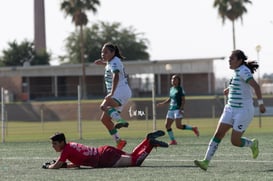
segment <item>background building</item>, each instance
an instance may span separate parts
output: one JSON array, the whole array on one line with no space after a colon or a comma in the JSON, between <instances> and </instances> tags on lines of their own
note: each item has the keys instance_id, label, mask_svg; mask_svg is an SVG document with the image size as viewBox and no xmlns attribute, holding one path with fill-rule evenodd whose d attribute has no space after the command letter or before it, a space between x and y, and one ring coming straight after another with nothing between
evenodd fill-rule
<instances>
[{"instance_id":1,"label":"background building","mask_svg":"<svg viewBox=\"0 0 273 181\"><path fill-rule=\"evenodd\" d=\"M204 58L202 59L186 59L176 60L154 61L130 61L124 62L126 72L129 76L129 82L132 89L134 97L140 97L151 96L153 82L155 86L155 91L157 96L164 96L168 95L170 86L170 79L172 74L178 74L181 78L183 87L185 88L187 95L210 95L215 93L215 79L213 67L213 61L220 58ZM6 67L0 68L0 83L9 93L13 100L20 101L46 99L73 99L77 97L77 87L80 83L81 73L81 64L64 64L66 65L54 66L38 66L16 67ZM104 76L104 67L92 64L86 64L86 77L88 98L105 96Z\"/></svg>"}]
</instances>

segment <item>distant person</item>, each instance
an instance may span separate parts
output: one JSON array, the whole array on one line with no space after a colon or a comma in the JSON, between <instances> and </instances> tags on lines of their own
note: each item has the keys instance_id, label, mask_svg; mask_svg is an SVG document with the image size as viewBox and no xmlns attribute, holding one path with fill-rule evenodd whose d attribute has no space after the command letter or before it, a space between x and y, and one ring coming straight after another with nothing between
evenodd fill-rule
<instances>
[{"instance_id":1,"label":"distant person","mask_svg":"<svg viewBox=\"0 0 273 181\"><path fill-rule=\"evenodd\" d=\"M196 136L199 136L199 132L197 127L193 127L189 125L183 124L182 125L182 120L184 112L185 98L185 94L184 90L181 85L181 80L179 76L177 75L173 75L171 81L172 86L170 89L169 94L169 98L168 98L164 101L157 104L158 107L163 105L165 104L169 104L169 108L166 116L165 125L168 135L170 139L170 145L177 145L177 142L174 135L173 131L171 127L174 121L175 121L176 125L177 128L183 130L189 130L193 131Z\"/></svg>"},{"instance_id":2,"label":"distant person","mask_svg":"<svg viewBox=\"0 0 273 181\"><path fill-rule=\"evenodd\" d=\"M114 147L110 146L90 147L79 143L73 142L66 142L66 139L64 133L56 133L50 137L52 145L56 152L60 152L60 155L58 159L43 164L41 168L48 169L73 168L82 166L86 166L94 168L120 167L140 166L146 158L154 147L168 147L168 144L164 142L155 139L165 134L163 131L159 130L154 132L147 134L146 138L134 149L132 153L127 153Z\"/></svg>"},{"instance_id":3,"label":"distant person","mask_svg":"<svg viewBox=\"0 0 273 181\"><path fill-rule=\"evenodd\" d=\"M121 60L125 59L121 54L119 48L115 45L111 43L107 43L102 47L101 54L101 59L95 61L95 65L105 65L105 73L104 75L106 88L107 90L107 94L104 99L100 106L100 107L103 112L101 118L102 122L108 130L110 134L117 143L117 148L121 149L126 145L126 141L120 138L117 129L124 127L128 127L129 123L124 120L120 115L124 105L127 103L132 94L130 88L128 84L127 76L125 72L125 69ZM112 119L116 120L116 124L112 123Z\"/></svg>"},{"instance_id":4,"label":"distant person","mask_svg":"<svg viewBox=\"0 0 273 181\"><path fill-rule=\"evenodd\" d=\"M251 149L253 158L257 158L259 153L258 143L258 139L250 139L242 136L251 122L253 118L254 114L254 110L252 92L252 87L256 94L258 100L259 110L262 114L266 111L262 97L260 87L254 79L252 74L258 69L258 64L254 61L247 61L247 57L242 50L234 50L229 58L229 68L234 70L234 74L232 78L228 87L224 91L224 95L228 95L228 100L226 104L213 137L212 138L209 143L205 157L203 160L194 160L195 165L206 171L211 160L218 148L218 146L223 138L230 128L232 128L231 138L231 142L234 146L241 147L248 147Z\"/></svg>"}]
</instances>

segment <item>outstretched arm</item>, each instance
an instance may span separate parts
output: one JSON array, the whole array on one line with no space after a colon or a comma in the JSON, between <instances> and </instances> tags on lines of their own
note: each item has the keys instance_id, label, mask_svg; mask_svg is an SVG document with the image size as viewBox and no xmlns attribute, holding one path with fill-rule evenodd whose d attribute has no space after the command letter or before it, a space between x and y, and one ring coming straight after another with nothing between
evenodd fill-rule
<instances>
[{"instance_id":1,"label":"outstretched arm","mask_svg":"<svg viewBox=\"0 0 273 181\"><path fill-rule=\"evenodd\" d=\"M97 65L104 65L105 67L106 63L106 62L101 59L97 59L99 60L95 60L94 63Z\"/></svg>"},{"instance_id":2,"label":"outstretched arm","mask_svg":"<svg viewBox=\"0 0 273 181\"><path fill-rule=\"evenodd\" d=\"M68 166L66 162L58 161L48 166L49 169L56 169L63 168L67 168L67 166Z\"/></svg>"},{"instance_id":3,"label":"outstretched arm","mask_svg":"<svg viewBox=\"0 0 273 181\"><path fill-rule=\"evenodd\" d=\"M261 91L259 84L253 79L249 80L248 82L254 90L257 97L258 101L259 108L261 113L263 113L267 110L266 109L263 102Z\"/></svg>"},{"instance_id":4,"label":"outstretched arm","mask_svg":"<svg viewBox=\"0 0 273 181\"><path fill-rule=\"evenodd\" d=\"M47 169L52 169L67 168L73 168L65 162L59 161L55 162L57 161L53 160L52 161L46 162L42 165L42 168Z\"/></svg>"},{"instance_id":5,"label":"outstretched arm","mask_svg":"<svg viewBox=\"0 0 273 181\"><path fill-rule=\"evenodd\" d=\"M170 98L169 98L164 101L157 104L157 106L161 106L170 102Z\"/></svg>"}]
</instances>

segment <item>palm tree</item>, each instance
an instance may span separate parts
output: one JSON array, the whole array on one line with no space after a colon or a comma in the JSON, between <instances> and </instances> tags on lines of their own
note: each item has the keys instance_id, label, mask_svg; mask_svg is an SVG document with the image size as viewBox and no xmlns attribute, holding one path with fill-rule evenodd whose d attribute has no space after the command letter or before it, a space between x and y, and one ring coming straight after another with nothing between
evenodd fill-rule
<instances>
[{"instance_id":1,"label":"palm tree","mask_svg":"<svg viewBox=\"0 0 273 181\"><path fill-rule=\"evenodd\" d=\"M76 27L79 26L80 28L80 51L82 67L82 82L83 98L86 99L87 97L86 83L85 66L84 47L83 26L87 25L88 21L88 18L86 14L87 11L90 10L94 13L98 12L97 11L97 7L95 7L100 5L100 4L99 0L63 0L61 4L61 8L65 13L67 17L68 15L72 17L72 21L75 25Z\"/></svg>"},{"instance_id":2,"label":"palm tree","mask_svg":"<svg viewBox=\"0 0 273 181\"><path fill-rule=\"evenodd\" d=\"M215 0L213 6L213 7L218 9L218 12L222 19L223 24L225 23L225 19L228 18L232 23L233 42L233 49L236 49L235 32L235 20L239 18L243 21L243 17L242 19L243 14L247 13L247 10L245 6L247 3L251 4L253 3L249 0Z\"/></svg>"}]
</instances>

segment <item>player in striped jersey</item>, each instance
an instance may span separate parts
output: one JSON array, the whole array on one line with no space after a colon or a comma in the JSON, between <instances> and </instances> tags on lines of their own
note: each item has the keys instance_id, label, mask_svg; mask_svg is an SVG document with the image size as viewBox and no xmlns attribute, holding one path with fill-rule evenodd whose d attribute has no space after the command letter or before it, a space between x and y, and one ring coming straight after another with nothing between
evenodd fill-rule
<instances>
[{"instance_id":1,"label":"player in striped jersey","mask_svg":"<svg viewBox=\"0 0 273 181\"><path fill-rule=\"evenodd\" d=\"M121 110L122 112L123 107L128 101L132 93L127 81L127 76L125 72L124 67L121 61L124 57L121 54L118 47L111 43L105 43L101 51L101 59L95 61L95 64L100 65L105 65L105 83L107 91L107 94L100 106L103 113L101 117L101 120L108 130L110 134L117 143L117 148L122 149L126 145L126 141L121 139L118 133L117 129L124 127L128 127L129 124L120 116ZM116 120L116 124L112 123L112 119Z\"/></svg>"},{"instance_id":2,"label":"player in striped jersey","mask_svg":"<svg viewBox=\"0 0 273 181\"><path fill-rule=\"evenodd\" d=\"M232 128L231 138L231 142L234 146L241 147L248 147L251 149L253 158L257 158L259 152L257 139L250 139L242 136L251 122L253 118L254 114L254 110L252 92L252 88L253 88L257 97L259 110L263 114L266 110L263 101L259 84L254 80L252 73L253 74L259 66L256 61L247 61L247 57L242 50L234 50L229 58L229 65L230 69L234 70L234 74L232 78L228 87L224 90L224 94L228 96L228 101L225 107L221 116L216 130L214 135L210 141L208 147L204 160L194 160L195 165L199 167L204 170L207 170L209 163L216 151L221 141L230 128Z\"/></svg>"}]
</instances>

